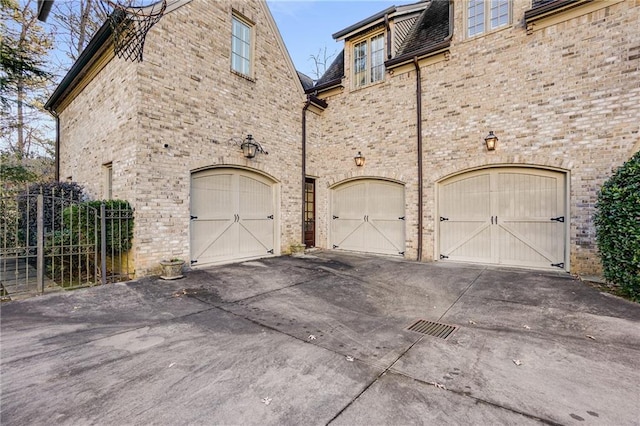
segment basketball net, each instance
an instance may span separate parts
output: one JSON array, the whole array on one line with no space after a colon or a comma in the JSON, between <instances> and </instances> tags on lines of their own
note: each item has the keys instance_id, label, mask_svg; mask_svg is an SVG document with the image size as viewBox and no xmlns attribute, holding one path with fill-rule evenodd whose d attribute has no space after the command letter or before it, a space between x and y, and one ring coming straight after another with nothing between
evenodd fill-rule
<instances>
[{"instance_id":1,"label":"basketball net","mask_svg":"<svg viewBox=\"0 0 640 426\"><path fill-rule=\"evenodd\" d=\"M133 6L135 0L99 0L104 11L112 31L112 36L115 54L119 57L134 62L141 62L143 59L143 52L146 35L153 25L154 25L162 18L167 6L167 0L161 0L146 6Z\"/></svg>"}]
</instances>

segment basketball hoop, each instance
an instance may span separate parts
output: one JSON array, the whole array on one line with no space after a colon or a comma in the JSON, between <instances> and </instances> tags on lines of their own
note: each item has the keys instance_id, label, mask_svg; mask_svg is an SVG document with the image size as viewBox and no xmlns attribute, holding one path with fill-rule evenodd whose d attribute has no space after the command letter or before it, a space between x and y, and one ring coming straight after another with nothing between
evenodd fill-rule
<instances>
[{"instance_id":1,"label":"basketball hoop","mask_svg":"<svg viewBox=\"0 0 640 426\"><path fill-rule=\"evenodd\" d=\"M157 23L163 15L167 6L167 0L161 0L151 4L146 1L147 5L139 5L140 1L134 0L99 0L104 11L112 31L112 36L115 54L119 57L128 60L141 62L143 59L143 50L146 35L153 25Z\"/></svg>"}]
</instances>

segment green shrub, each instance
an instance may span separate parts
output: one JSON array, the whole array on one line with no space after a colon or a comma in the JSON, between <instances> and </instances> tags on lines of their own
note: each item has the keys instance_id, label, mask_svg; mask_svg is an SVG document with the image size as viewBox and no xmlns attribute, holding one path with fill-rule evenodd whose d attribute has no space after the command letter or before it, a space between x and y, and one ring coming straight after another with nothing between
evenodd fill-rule
<instances>
[{"instance_id":1,"label":"green shrub","mask_svg":"<svg viewBox=\"0 0 640 426\"><path fill-rule=\"evenodd\" d=\"M19 228L21 231L20 239L26 244L32 246L36 246L37 228L37 195L43 194L44 198L43 219L45 233L60 231L62 225L59 215L60 210L69 204L81 201L84 197L83 192L83 187L77 183L73 182L49 182L47 183L39 183L30 185L27 190L22 192L18 198L18 209L21 215Z\"/></svg>"},{"instance_id":2,"label":"green shrub","mask_svg":"<svg viewBox=\"0 0 640 426\"><path fill-rule=\"evenodd\" d=\"M597 241L606 280L620 287L621 292L633 300L640 301L640 150L617 170L611 178L604 183L598 195L598 200L596 206L597 211L595 221L597 236Z\"/></svg>"},{"instance_id":3,"label":"green shrub","mask_svg":"<svg viewBox=\"0 0 640 426\"><path fill-rule=\"evenodd\" d=\"M99 217L101 204L105 203L106 247L108 254L123 253L131 249L133 234L133 210L127 201L121 200L107 200L105 201L88 201L66 208L63 213L63 218L66 230L70 230L74 241L81 244L91 238L97 237L98 250L100 247L100 239L101 225Z\"/></svg>"}]
</instances>

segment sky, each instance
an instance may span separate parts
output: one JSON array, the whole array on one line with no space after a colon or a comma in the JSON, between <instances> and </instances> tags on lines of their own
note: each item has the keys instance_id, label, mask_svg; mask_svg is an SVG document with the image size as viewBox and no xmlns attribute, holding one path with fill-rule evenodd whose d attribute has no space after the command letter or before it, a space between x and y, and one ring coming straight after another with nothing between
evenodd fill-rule
<instances>
[{"instance_id":1,"label":"sky","mask_svg":"<svg viewBox=\"0 0 640 426\"><path fill-rule=\"evenodd\" d=\"M268 5L277 24L296 69L315 79L313 71L315 67L310 55L317 55L320 49L327 48L327 55L339 53L343 46L343 42L337 42L332 38L333 34L375 14L391 6L411 3L416 1L406 0L391 1L383 0L352 0L348 1L332 0L267 0Z\"/></svg>"}]
</instances>

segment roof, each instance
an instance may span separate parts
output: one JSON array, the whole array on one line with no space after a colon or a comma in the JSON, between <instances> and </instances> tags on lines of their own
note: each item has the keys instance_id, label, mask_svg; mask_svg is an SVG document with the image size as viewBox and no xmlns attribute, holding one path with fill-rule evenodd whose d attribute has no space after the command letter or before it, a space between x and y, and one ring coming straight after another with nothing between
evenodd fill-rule
<instances>
[{"instance_id":1,"label":"roof","mask_svg":"<svg viewBox=\"0 0 640 426\"><path fill-rule=\"evenodd\" d=\"M533 0L531 9L525 11L525 22L535 18L573 8L594 0Z\"/></svg>"},{"instance_id":2,"label":"roof","mask_svg":"<svg viewBox=\"0 0 640 426\"><path fill-rule=\"evenodd\" d=\"M387 67L395 65L417 56L419 57L448 46L448 41L450 37L450 8L448 0L433 0L430 4L422 13L400 47L395 57L384 63Z\"/></svg>"},{"instance_id":3,"label":"roof","mask_svg":"<svg viewBox=\"0 0 640 426\"><path fill-rule=\"evenodd\" d=\"M449 0L433 0L429 2L419 2L406 6L426 5L404 40L394 58L384 62L387 68L393 67L412 60L416 56L421 57L450 46L451 26L451 12ZM344 48L312 89L305 88L307 93L330 88L339 84L344 76ZM361 27L367 26L389 13L400 9L393 7L385 10L343 30L333 35L334 38L342 37L350 33L356 32Z\"/></svg>"},{"instance_id":4,"label":"roof","mask_svg":"<svg viewBox=\"0 0 640 426\"><path fill-rule=\"evenodd\" d=\"M314 86L314 82L312 78L303 73L297 70L297 74L300 81L305 91L308 89L312 88Z\"/></svg>"},{"instance_id":5,"label":"roof","mask_svg":"<svg viewBox=\"0 0 640 426\"><path fill-rule=\"evenodd\" d=\"M312 90L318 90L340 84L342 79L344 75L344 48L336 57L330 66L322 76L316 83Z\"/></svg>"}]
</instances>

